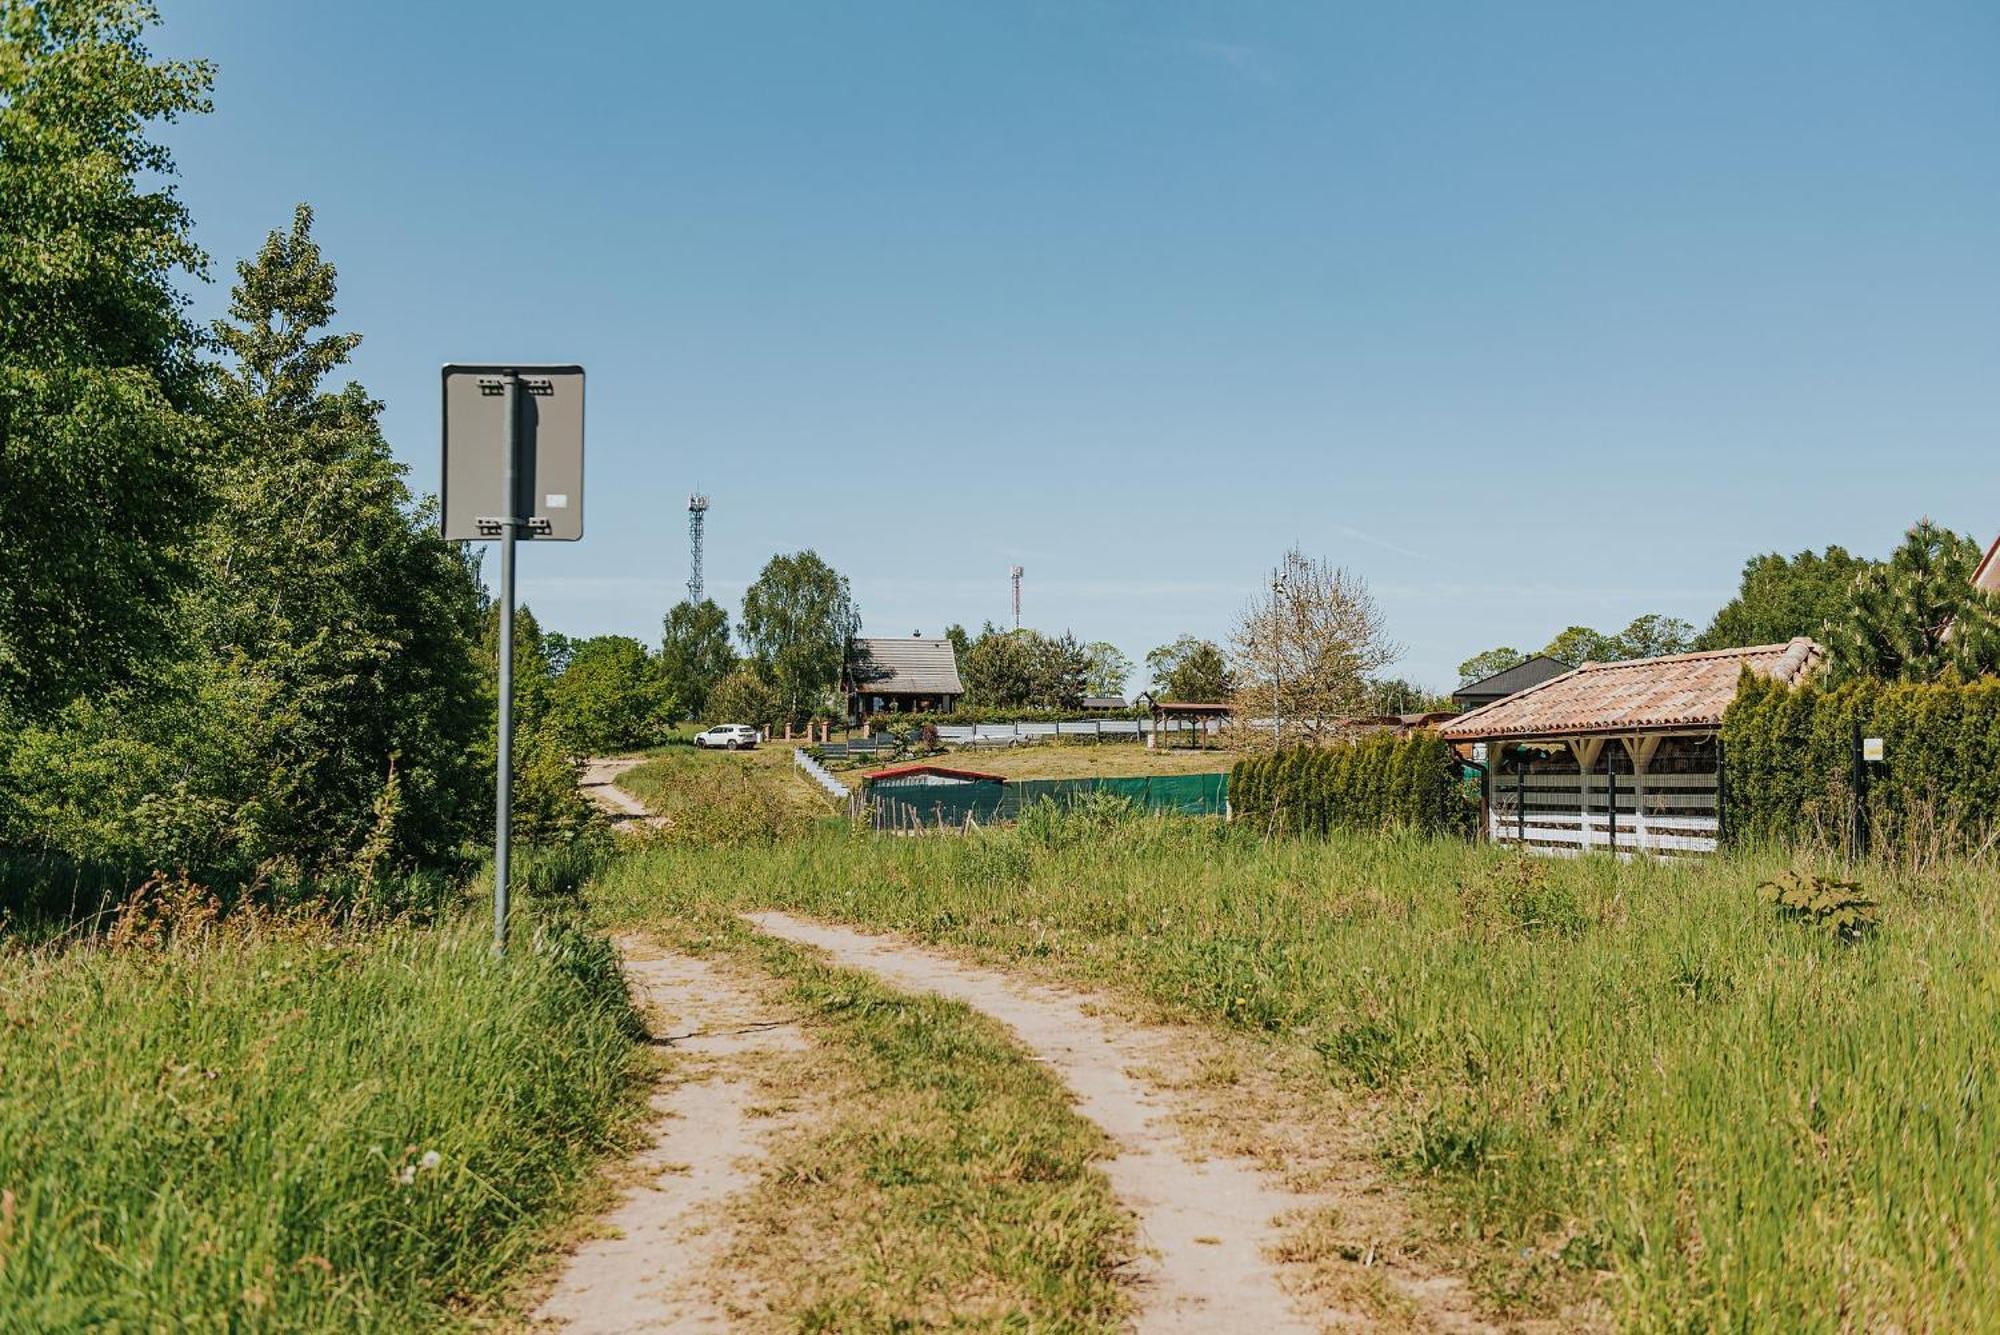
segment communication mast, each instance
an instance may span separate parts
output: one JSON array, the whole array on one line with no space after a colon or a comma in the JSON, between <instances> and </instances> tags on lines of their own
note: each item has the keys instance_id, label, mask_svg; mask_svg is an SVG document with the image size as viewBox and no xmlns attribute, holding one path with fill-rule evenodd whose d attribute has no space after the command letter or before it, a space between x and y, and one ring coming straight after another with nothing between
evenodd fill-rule
<instances>
[{"instance_id":1,"label":"communication mast","mask_svg":"<svg viewBox=\"0 0 2000 1335\"><path fill-rule=\"evenodd\" d=\"M1018 631L1021 627L1021 591L1024 568L1019 565L1013 565L1010 570L1012 590L1012 608L1014 629Z\"/></svg>"},{"instance_id":2,"label":"communication mast","mask_svg":"<svg viewBox=\"0 0 2000 1335\"><path fill-rule=\"evenodd\" d=\"M690 494L688 504L690 551L689 579L687 587L689 602L699 604L704 598L703 547L705 516L710 504L707 494Z\"/></svg>"}]
</instances>

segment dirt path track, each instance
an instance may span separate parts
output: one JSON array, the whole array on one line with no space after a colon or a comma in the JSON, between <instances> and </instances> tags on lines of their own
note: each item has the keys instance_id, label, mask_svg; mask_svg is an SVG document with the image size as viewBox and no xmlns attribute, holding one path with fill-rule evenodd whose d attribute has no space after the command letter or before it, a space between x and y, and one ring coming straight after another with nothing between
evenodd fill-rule
<instances>
[{"instance_id":1,"label":"dirt path track","mask_svg":"<svg viewBox=\"0 0 2000 1335\"><path fill-rule=\"evenodd\" d=\"M1374 1323L1358 1312L1318 1310L1307 1316L1286 1292L1270 1254L1279 1238L1278 1216L1319 1202L1291 1193L1244 1158L1202 1158L1174 1126L1175 1100L1130 1074L1136 1069L1170 1069L1182 1063L1170 1031L1118 1022L1077 997L963 964L896 941L772 912L748 915L758 928L782 939L823 949L841 966L864 970L906 990L937 993L968 1005L1006 1024L1077 1096L1079 1111L1113 1137L1118 1154L1103 1166L1116 1194L1139 1220L1142 1242L1157 1255L1146 1258L1137 1296L1141 1332L1255 1332L1260 1335L1334 1328L1369 1328ZM1483 1329L1453 1279L1429 1276L1401 1286L1419 1325L1450 1330Z\"/></svg>"},{"instance_id":2,"label":"dirt path track","mask_svg":"<svg viewBox=\"0 0 2000 1335\"><path fill-rule=\"evenodd\" d=\"M799 1036L727 972L703 960L655 951L640 941L625 940L626 972L648 1013L654 1038L688 1059L652 1097L651 1144L630 1162L636 1179L614 1211L603 1219L604 1233L581 1244L536 1318L580 1335L620 1335L728 1330L732 1322L714 1292L703 1281L728 1242L716 1207L755 1182L766 1139L783 1131L783 1122L752 1118L756 1062L774 1052L803 1046Z\"/></svg>"}]
</instances>

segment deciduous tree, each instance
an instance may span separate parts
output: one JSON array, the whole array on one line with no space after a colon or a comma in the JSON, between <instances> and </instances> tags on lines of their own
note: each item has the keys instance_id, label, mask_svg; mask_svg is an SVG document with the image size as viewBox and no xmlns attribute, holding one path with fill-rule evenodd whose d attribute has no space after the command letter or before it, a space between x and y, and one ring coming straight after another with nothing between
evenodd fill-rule
<instances>
[{"instance_id":1,"label":"deciduous tree","mask_svg":"<svg viewBox=\"0 0 2000 1335\"><path fill-rule=\"evenodd\" d=\"M1293 549L1284 556L1269 593L1254 600L1241 616L1232 639L1232 661L1238 673L1237 719L1245 720L1275 708L1290 738L1315 738L1332 729L1340 719L1366 711L1370 681L1401 654L1401 646L1389 638L1381 611L1359 576ZM1269 745L1273 734L1260 728L1240 728L1246 744Z\"/></svg>"},{"instance_id":2,"label":"deciduous tree","mask_svg":"<svg viewBox=\"0 0 2000 1335\"><path fill-rule=\"evenodd\" d=\"M1183 634L1174 643L1157 648L1147 655L1146 663L1153 693L1160 699L1187 702L1219 702L1229 699L1235 688L1223 650L1211 641Z\"/></svg>"},{"instance_id":3,"label":"deciduous tree","mask_svg":"<svg viewBox=\"0 0 2000 1335\"><path fill-rule=\"evenodd\" d=\"M712 600L705 599L698 603L684 600L671 608L664 620L660 662L661 675L684 718L703 718L711 691L736 667L736 655L731 643L727 612Z\"/></svg>"},{"instance_id":4,"label":"deciduous tree","mask_svg":"<svg viewBox=\"0 0 2000 1335\"><path fill-rule=\"evenodd\" d=\"M848 581L811 550L771 558L745 595L741 633L759 670L776 692L782 714L796 722L820 708L838 685L852 639L861 624Z\"/></svg>"},{"instance_id":5,"label":"deciduous tree","mask_svg":"<svg viewBox=\"0 0 2000 1335\"><path fill-rule=\"evenodd\" d=\"M1820 554L1806 549L1789 558L1775 552L1754 557L1745 563L1737 596L1724 606L1696 640L1697 649L1717 649L1785 642L1797 636L1825 637L1828 624L1845 612L1856 580L1876 563L1852 555L1840 546L1829 546Z\"/></svg>"}]
</instances>

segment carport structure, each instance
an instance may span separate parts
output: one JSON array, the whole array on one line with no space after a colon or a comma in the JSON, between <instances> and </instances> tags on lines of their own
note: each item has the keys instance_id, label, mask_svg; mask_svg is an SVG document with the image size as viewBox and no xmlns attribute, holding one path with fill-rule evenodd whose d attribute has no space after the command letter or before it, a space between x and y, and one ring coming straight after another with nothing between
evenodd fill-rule
<instances>
[{"instance_id":1,"label":"carport structure","mask_svg":"<svg viewBox=\"0 0 2000 1335\"><path fill-rule=\"evenodd\" d=\"M1584 666L1441 724L1439 734L1466 754L1483 745L1486 837L1546 852L1569 853L1601 848L1616 852L1708 853L1718 847L1725 811L1724 766L1719 737L1722 719L1744 671L1794 685L1818 670L1825 653L1815 641L1801 636L1787 643Z\"/></svg>"}]
</instances>

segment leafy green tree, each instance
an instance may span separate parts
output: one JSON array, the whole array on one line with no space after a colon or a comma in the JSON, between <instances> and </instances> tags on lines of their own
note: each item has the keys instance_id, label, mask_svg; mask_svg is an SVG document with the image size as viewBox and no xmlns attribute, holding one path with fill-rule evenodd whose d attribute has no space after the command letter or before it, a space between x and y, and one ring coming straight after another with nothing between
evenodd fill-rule
<instances>
[{"instance_id":1,"label":"leafy green tree","mask_svg":"<svg viewBox=\"0 0 2000 1335\"><path fill-rule=\"evenodd\" d=\"M1414 714L1449 710L1453 707L1448 695L1440 695L1402 678L1384 678L1370 682L1368 692L1368 711L1375 715Z\"/></svg>"},{"instance_id":2,"label":"leafy green tree","mask_svg":"<svg viewBox=\"0 0 2000 1335\"><path fill-rule=\"evenodd\" d=\"M1221 702L1233 697L1235 688L1223 650L1211 641L1190 635L1183 635L1171 644L1157 648L1147 655L1146 663L1154 694L1161 699L1186 702Z\"/></svg>"},{"instance_id":3,"label":"leafy green tree","mask_svg":"<svg viewBox=\"0 0 2000 1335\"><path fill-rule=\"evenodd\" d=\"M1461 663L1458 668L1460 687L1467 686L1508 670L1526 661L1531 656L1511 647L1497 647L1477 654Z\"/></svg>"},{"instance_id":4,"label":"leafy green tree","mask_svg":"<svg viewBox=\"0 0 2000 1335\"><path fill-rule=\"evenodd\" d=\"M783 710L783 703L777 693L751 664L740 665L718 684L710 694L704 720L712 724L739 723L760 727L777 721Z\"/></svg>"},{"instance_id":5,"label":"leafy green tree","mask_svg":"<svg viewBox=\"0 0 2000 1335\"><path fill-rule=\"evenodd\" d=\"M958 661L962 663L972 644L972 638L962 624L954 623L946 628L944 636L952 645Z\"/></svg>"},{"instance_id":6,"label":"leafy green tree","mask_svg":"<svg viewBox=\"0 0 2000 1335\"><path fill-rule=\"evenodd\" d=\"M1558 633L1541 652L1564 662L1580 665L1587 662L1606 662L1619 661L1627 657L1624 644L1617 635L1600 632L1587 626L1573 625Z\"/></svg>"},{"instance_id":7,"label":"leafy green tree","mask_svg":"<svg viewBox=\"0 0 2000 1335\"><path fill-rule=\"evenodd\" d=\"M2000 598L1972 586L1972 576L1982 554L1976 542L1922 519L1886 562L1860 572L1850 590L1845 608L1827 627L1830 673L1836 683L1865 678L1897 682L1934 682L1949 672L1968 678L1991 674L2000 668Z\"/></svg>"},{"instance_id":8,"label":"leafy green tree","mask_svg":"<svg viewBox=\"0 0 2000 1335\"><path fill-rule=\"evenodd\" d=\"M806 717L823 704L838 684L851 642L861 625L848 580L825 563L814 551L772 557L745 595L741 634L761 674L775 689L783 716L797 721Z\"/></svg>"},{"instance_id":9,"label":"leafy green tree","mask_svg":"<svg viewBox=\"0 0 2000 1335\"><path fill-rule=\"evenodd\" d=\"M232 362L215 373L216 501L194 544L202 579L184 604L197 655L192 674L205 711L229 737L229 764L206 778L206 790L233 803L241 813L235 835L252 858L309 867L354 855L369 832L393 768L401 835L376 851L399 863L440 858L474 828L485 805L475 745L487 726L486 694L474 664L482 594L464 555L437 536L433 511L415 501L379 427L380 405L352 382L336 392L326 386L360 341L358 335L324 332L334 313L336 274L311 236L312 210L301 204L289 230L272 232L256 257L241 263L228 317L213 332Z\"/></svg>"},{"instance_id":10,"label":"leafy green tree","mask_svg":"<svg viewBox=\"0 0 2000 1335\"><path fill-rule=\"evenodd\" d=\"M1038 646L1039 636L1031 631L998 631L989 627L967 650L961 661L961 674L968 704L983 707L1025 707L1035 698L1041 657Z\"/></svg>"},{"instance_id":11,"label":"leafy green tree","mask_svg":"<svg viewBox=\"0 0 2000 1335\"><path fill-rule=\"evenodd\" d=\"M1059 637L1036 636L1032 643L1035 653L1034 684L1029 703L1045 708L1074 709L1080 707L1087 692L1091 662L1087 650L1070 632Z\"/></svg>"},{"instance_id":12,"label":"leafy green tree","mask_svg":"<svg viewBox=\"0 0 2000 1335\"><path fill-rule=\"evenodd\" d=\"M657 663L638 640L623 636L606 635L573 642L566 665L552 684L551 729L572 754L598 754L656 744L670 733L676 710L674 699Z\"/></svg>"},{"instance_id":13,"label":"leafy green tree","mask_svg":"<svg viewBox=\"0 0 2000 1335\"><path fill-rule=\"evenodd\" d=\"M1689 652L1694 646L1693 626L1683 619L1648 613L1636 618L1616 637L1616 651L1620 659L1635 659L1657 657Z\"/></svg>"},{"instance_id":14,"label":"leafy green tree","mask_svg":"<svg viewBox=\"0 0 2000 1335\"><path fill-rule=\"evenodd\" d=\"M1086 645L1084 651L1086 660L1085 681L1086 694L1099 697L1121 697L1126 685L1134 670L1134 665L1114 645L1099 640Z\"/></svg>"},{"instance_id":15,"label":"leafy green tree","mask_svg":"<svg viewBox=\"0 0 2000 1335\"><path fill-rule=\"evenodd\" d=\"M0 0L0 477L0 710L46 711L82 692L127 679L169 648L174 595L188 574L184 537L200 520L202 492L199 344L172 283L175 273L206 271L186 211L171 187L172 155L147 135L152 124L207 110L213 70L204 62L154 61L140 39L155 11L127 0Z\"/></svg>"},{"instance_id":16,"label":"leafy green tree","mask_svg":"<svg viewBox=\"0 0 2000 1335\"><path fill-rule=\"evenodd\" d=\"M731 643L727 612L715 602L705 599L698 604L684 600L671 608L664 620L660 662L661 675L684 717L704 718L710 693L736 666L736 656Z\"/></svg>"},{"instance_id":17,"label":"leafy green tree","mask_svg":"<svg viewBox=\"0 0 2000 1335\"><path fill-rule=\"evenodd\" d=\"M1817 554L1807 549L1790 558L1774 552L1754 557L1745 563L1737 596L1723 607L1694 643L1696 648L1707 650L1786 642L1797 636L1824 637L1828 623L1845 613L1855 581L1876 564L1834 545Z\"/></svg>"},{"instance_id":18,"label":"leafy green tree","mask_svg":"<svg viewBox=\"0 0 2000 1335\"><path fill-rule=\"evenodd\" d=\"M516 607L514 626L514 665L513 678L515 730L518 736L540 730L548 721L552 711L556 676L542 627L529 605L521 604ZM482 681L496 691L500 610L497 600L486 604L480 643L479 666Z\"/></svg>"}]
</instances>

